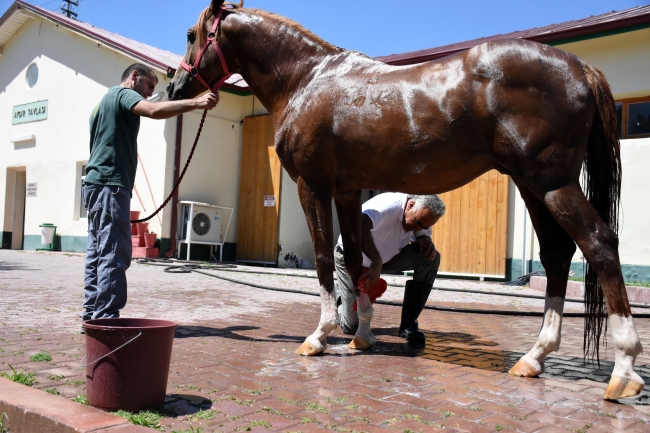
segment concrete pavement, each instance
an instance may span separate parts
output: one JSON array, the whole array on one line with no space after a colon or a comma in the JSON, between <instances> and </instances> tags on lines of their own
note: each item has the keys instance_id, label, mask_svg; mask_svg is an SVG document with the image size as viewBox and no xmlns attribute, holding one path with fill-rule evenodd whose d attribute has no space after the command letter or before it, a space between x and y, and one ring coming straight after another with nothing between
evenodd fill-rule
<instances>
[{"instance_id":1,"label":"concrete pavement","mask_svg":"<svg viewBox=\"0 0 650 433\"><path fill-rule=\"evenodd\" d=\"M538 317L498 316L424 311L419 322L427 334L427 346L414 349L395 336L401 309L377 304L373 326L379 342L373 349L362 353L346 349L350 338L338 331L328 340L330 346L324 355L307 359L292 353L315 328L321 311L318 298L305 295L266 291L197 274L169 274L159 267L134 264L128 272L129 301L121 317L161 318L178 322L168 386L166 408L170 414L161 421L165 431L299 431L306 432L329 431L453 431L485 432L500 431L548 432L650 431L650 409L647 394L635 404L616 404L601 400L614 361L611 345L601 350L601 367L582 362L582 318L564 318L562 349L548 358L546 373L541 378L529 379L508 376L507 369L534 344L542 320ZM85 393L85 370L78 365L85 352L83 335L78 334L78 314L82 299L83 255L0 250L0 371L9 371L8 364L36 375L35 392L76 405L69 399ZM544 301L433 291L429 303L442 306L542 311ZM317 291L317 280L289 276L210 271L216 274L270 286ZM436 286L527 293L531 289L515 289L488 283L437 280ZM650 319L634 320L643 345L650 348ZM643 354L637 358L637 370L650 385L650 357ZM28 359L37 352L48 352L53 358L48 362L33 362ZM390 287L384 299L401 301L401 290ZM567 311L582 311L581 304L567 304ZM58 397L37 390L56 389ZM405 281L403 277L390 277L389 282ZM253 269L281 273L288 270Z\"/></svg>"}]
</instances>

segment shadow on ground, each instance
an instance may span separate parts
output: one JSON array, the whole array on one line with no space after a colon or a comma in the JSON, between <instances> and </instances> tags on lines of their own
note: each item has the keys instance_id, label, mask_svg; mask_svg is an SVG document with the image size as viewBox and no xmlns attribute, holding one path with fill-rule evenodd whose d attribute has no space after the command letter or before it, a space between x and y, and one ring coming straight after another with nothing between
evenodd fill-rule
<instances>
[{"instance_id":1,"label":"shadow on ground","mask_svg":"<svg viewBox=\"0 0 650 433\"><path fill-rule=\"evenodd\" d=\"M286 336L279 336L279 339L271 337L273 339L262 339L250 337L242 334L243 332L259 330L259 327L251 326L233 326L222 328L216 328L201 326L178 326L175 331L174 339L207 337L216 337L255 342L279 342L290 343L295 341L294 337Z\"/></svg>"},{"instance_id":2,"label":"shadow on ground","mask_svg":"<svg viewBox=\"0 0 650 433\"><path fill-rule=\"evenodd\" d=\"M417 357L440 362L484 370L506 373L525 353L519 352L505 351L497 349L498 344L476 335L456 332L447 332L425 331L427 337L425 345L415 345L399 342L379 341L370 350L360 351L346 349L351 338L328 337L329 348L322 356L334 357L357 356L386 356ZM543 378L574 380L585 379L601 383L608 383L614 366L614 362L601 360L600 364L587 362L581 357L552 356L545 358L545 372L538 377ZM264 339L249 337L240 333L261 329L254 326L234 326L223 328L213 328L201 326L179 326L176 330L175 338L213 337L259 342L294 343L298 344L304 341L305 336L283 335L270 335ZM650 365L638 365L634 368L646 383L650 383ZM640 398L621 403L650 405L650 391L643 391ZM397 328L377 328L372 331L377 336L397 336Z\"/></svg>"},{"instance_id":3,"label":"shadow on ground","mask_svg":"<svg viewBox=\"0 0 650 433\"><path fill-rule=\"evenodd\" d=\"M204 397L187 394L170 394L166 396L165 401L164 410L169 412L176 416L192 415L201 411L206 411L212 407L212 401Z\"/></svg>"},{"instance_id":4,"label":"shadow on ground","mask_svg":"<svg viewBox=\"0 0 650 433\"><path fill-rule=\"evenodd\" d=\"M425 331L427 337L425 345L418 345L380 341L371 349L364 351L328 351L323 356L373 356L377 355L411 357L417 357L445 363L484 370L506 373L525 353L499 350L494 347L499 344L489 341L483 340L478 336L470 334L454 332L447 333L443 332ZM601 360L599 365L595 362L587 362L581 357L556 356L550 355L545 358L545 372L538 377L542 378L572 380L585 379L601 383L608 383L614 367L614 362ZM638 399L623 399L619 403L637 405L650 405L650 391L644 390ZM643 378L646 383L650 383L650 365L635 365L635 371ZM376 336L397 336L397 328L381 328L372 330ZM328 338L328 344L336 345L347 344L351 340ZM293 337L281 336L286 339L293 339Z\"/></svg>"},{"instance_id":5,"label":"shadow on ground","mask_svg":"<svg viewBox=\"0 0 650 433\"><path fill-rule=\"evenodd\" d=\"M26 270L39 270L37 269L31 268L18 263L6 262L0 261L0 272L5 271Z\"/></svg>"}]
</instances>

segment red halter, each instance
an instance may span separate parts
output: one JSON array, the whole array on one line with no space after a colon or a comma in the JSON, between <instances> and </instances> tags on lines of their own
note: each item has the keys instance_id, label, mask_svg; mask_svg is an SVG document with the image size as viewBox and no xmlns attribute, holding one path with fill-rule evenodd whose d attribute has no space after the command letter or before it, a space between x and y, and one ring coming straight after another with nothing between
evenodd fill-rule
<instances>
[{"instance_id":1,"label":"red halter","mask_svg":"<svg viewBox=\"0 0 650 433\"><path fill-rule=\"evenodd\" d=\"M225 60L221 50L216 40L216 31L224 9L222 8L215 16L213 27L208 34L207 38L196 59L193 66L191 66L181 60L181 66L207 88L215 94L228 78L232 75L229 71ZM212 89L207 82L200 75L198 71L198 67L202 56L207 48L212 42L220 60L223 69L225 74L215 85Z\"/></svg>"}]
</instances>

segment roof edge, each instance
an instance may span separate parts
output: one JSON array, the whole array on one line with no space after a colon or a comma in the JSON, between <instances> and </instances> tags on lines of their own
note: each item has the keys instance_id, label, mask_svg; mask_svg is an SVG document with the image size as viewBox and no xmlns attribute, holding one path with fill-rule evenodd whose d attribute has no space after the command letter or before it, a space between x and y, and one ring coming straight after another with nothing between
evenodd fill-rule
<instances>
[{"instance_id":1,"label":"roof edge","mask_svg":"<svg viewBox=\"0 0 650 433\"><path fill-rule=\"evenodd\" d=\"M590 36L597 37L602 34L608 35L637 30L646 25L650 25L650 12L644 14L617 20L608 21L585 26L527 36L515 36L523 32L517 31L502 35L497 35L490 37L485 37L447 45L448 47L466 44L461 47L444 50L445 46L397 54L376 57L376 59L392 65L407 65L426 62L458 53L479 45L487 40L506 39L523 39L551 45L558 45L575 41L588 39ZM437 49L443 49L440 51L431 52Z\"/></svg>"},{"instance_id":2,"label":"roof edge","mask_svg":"<svg viewBox=\"0 0 650 433\"><path fill-rule=\"evenodd\" d=\"M96 33L79 26L58 19L57 14L49 11L38 9L22 0L16 0L13 6L10 8L23 9L31 13L53 22L57 25L68 29L83 35L134 58L147 63L162 72L166 72L169 65L163 63L144 55L121 44L115 42ZM0 25L2 25L2 20L0 20Z\"/></svg>"},{"instance_id":3,"label":"roof edge","mask_svg":"<svg viewBox=\"0 0 650 433\"><path fill-rule=\"evenodd\" d=\"M177 64L171 65L148 56L138 51L80 25L76 25L74 21L62 19L58 14L30 4L23 0L15 0L14 2L0 18L0 27L17 12L23 11L31 16L42 18L71 31L138 61L141 61L168 76L171 71L175 72L178 66ZM223 88L229 89L229 93L245 96L252 94L250 87L241 87L224 83Z\"/></svg>"},{"instance_id":4,"label":"roof edge","mask_svg":"<svg viewBox=\"0 0 650 433\"><path fill-rule=\"evenodd\" d=\"M13 14L20 9L20 8L17 1L15 1L0 18L0 27L9 19L10 19Z\"/></svg>"}]
</instances>

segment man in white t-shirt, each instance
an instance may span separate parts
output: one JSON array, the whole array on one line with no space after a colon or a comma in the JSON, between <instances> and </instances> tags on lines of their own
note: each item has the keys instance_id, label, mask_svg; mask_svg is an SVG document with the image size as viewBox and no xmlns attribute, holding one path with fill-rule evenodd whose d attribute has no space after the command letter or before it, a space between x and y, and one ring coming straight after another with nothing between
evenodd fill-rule
<instances>
[{"instance_id":1,"label":"man in white t-shirt","mask_svg":"<svg viewBox=\"0 0 650 433\"><path fill-rule=\"evenodd\" d=\"M419 196L411 196L401 193L383 193L364 203L362 218L362 239L363 267L369 269L361 276L367 278L362 288L369 291L379 280L381 272L399 272L407 270L414 270L413 279L406 282L399 335L414 343L421 343L425 341L425 335L419 331L417 320L425 305L437 274L440 262L440 256L431 240L431 227L445 214L445 205L437 195ZM334 252L336 274L338 279L335 286L341 327L345 334L354 334L358 326L358 317L352 306L356 299L354 289L355 285L345 267L342 240L340 236Z\"/></svg>"}]
</instances>

